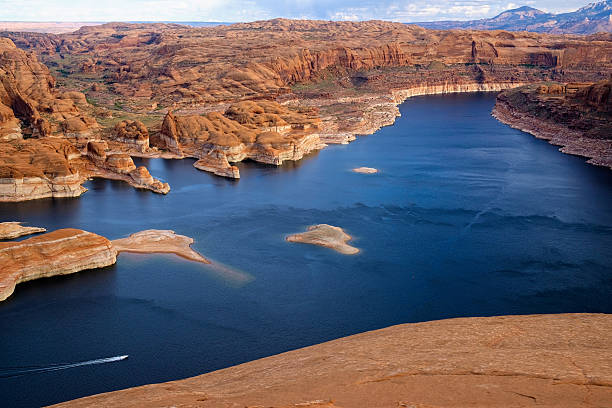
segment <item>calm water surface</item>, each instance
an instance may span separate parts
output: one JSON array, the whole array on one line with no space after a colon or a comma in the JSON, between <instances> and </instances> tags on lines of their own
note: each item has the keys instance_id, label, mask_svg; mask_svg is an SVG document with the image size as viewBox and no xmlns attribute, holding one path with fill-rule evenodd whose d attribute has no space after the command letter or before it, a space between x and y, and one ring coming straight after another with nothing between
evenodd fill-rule
<instances>
[{"instance_id":1,"label":"calm water surface","mask_svg":"<svg viewBox=\"0 0 612 408\"><path fill-rule=\"evenodd\" d=\"M193 161L142 160L155 176L169 182L173 190L166 196L136 190L119 182L91 181L88 192L78 199L41 200L0 206L1 220L19 220L50 229L73 226L114 238L145 229L170 229L195 238L195 249L226 267L216 269L184 261L174 256L122 254L114 267L18 285L15 294L0 305L0 368L51 365L129 354L127 361L0 379L0 401L16 407L31 407L142 384L182 378L355 333L401 323L464 316L572 312L612 312L612 171L587 165L583 159L558 153L555 147L497 122L490 115L495 96L491 94L414 97L401 106L402 117L394 125L344 146L332 146L297 163L289 163L279 168L252 163L239 164L242 179L238 182L209 175L192 167ZM344 227L362 252L355 256L345 256L325 248L285 242L283 237L322 222ZM360 166L379 167L380 175L353 174L349 169Z\"/></svg>"}]
</instances>

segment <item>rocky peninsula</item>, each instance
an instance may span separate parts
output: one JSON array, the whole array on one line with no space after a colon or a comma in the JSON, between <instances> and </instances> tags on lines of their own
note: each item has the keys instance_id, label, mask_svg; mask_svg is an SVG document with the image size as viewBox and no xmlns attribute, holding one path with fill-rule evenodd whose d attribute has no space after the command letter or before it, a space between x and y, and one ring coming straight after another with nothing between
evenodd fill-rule
<instances>
[{"instance_id":1,"label":"rocky peninsula","mask_svg":"<svg viewBox=\"0 0 612 408\"><path fill-rule=\"evenodd\" d=\"M123 252L148 253L169 253L174 254L191 261L209 264L210 262L200 254L191 248L194 241L192 238L177 234L173 231L169 230L145 230L131 235L127 238L117 239L112 241L113 246L119 253Z\"/></svg>"},{"instance_id":2,"label":"rocky peninsula","mask_svg":"<svg viewBox=\"0 0 612 408\"><path fill-rule=\"evenodd\" d=\"M37 227L22 226L20 222L0 222L0 240L8 240L17 238L23 236L47 231L45 228Z\"/></svg>"},{"instance_id":3,"label":"rocky peninsula","mask_svg":"<svg viewBox=\"0 0 612 408\"><path fill-rule=\"evenodd\" d=\"M0 263L3 267L0 273L0 301L7 299L14 291L17 284L31 280L73 273L112 265L116 262L118 253L123 252L154 253L172 253L192 261L203 263L211 263L205 258L190 247L194 240L169 230L149 230L138 232L126 238L110 241L106 238L93 233L77 229L60 229L20 241L0 242Z\"/></svg>"},{"instance_id":4,"label":"rocky peninsula","mask_svg":"<svg viewBox=\"0 0 612 408\"><path fill-rule=\"evenodd\" d=\"M188 379L144 386L87 397L56 405L56 407L140 407L144 406L209 407L231 406L250 407L426 407L446 408L469 406L487 408L535 405L546 407L582 407L605 406L612 398L612 316L601 314L561 314L462 318L400 325L355 335L254 361Z\"/></svg>"},{"instance_id":5,"label":"rocky peninsula","mask_svg":"<svg viewBox=\"0 0 612 408\"><path fill-rule=\"evenodd\" d=\"M285 238L289 242L304 243L321 246L332 249L343 254L351 255L359 253L359 249L351 246L346 243L352 239L351 235L346 234L342 228L325 224L321 224L317 225L309 226L306 232L294 234Z\"/></svg>"},{"instance_id":6,"label":"rocky peninsula","mask_svg":"<svg viewBox=\"0 0 612 408\"><path fill-rule=\"evenodd\" d=\"M82 184L92 176L119 180L165 195L171 187L153 178L145 168L135 169L130 157L196 158L195 168L225 177L240 178L237 162L249 160L276 165L301 158L332 143L346 143L394 122L399 113L397 105L410 96L456 92L497 91L541 81L593 83L605 79L612 66L612 35L598 34L583 37L499 31L438 31L397 23L373 21L359 23L279 19L211 27L191 27L172 24L141 24L113 23L84 27L72 33L56 34L17 32L0 32L0 201L18 201L48 197L77 197L85 191Z\"/></svg>"},{"instance_id":7,"label":"rocky peninsula","mask_svg":"<svg viewBox=\"0 0 612 408\"><path fill-rule=\"evenodd\" d=\"M559 146L561 152L586 157L591 164L612 168L612 80L608 79L594 84L584 83L550 83L536 84L502 92L498 95L493 115L502 122Z\"/></svg>"},{"instance_id":8,"label":"rocky peninsula","mask_svg":"<svg viewBox=\"0 0 612 408\"><path fill-rule=\"evenodd\" d=\"M0 301L4 300L12 294L17 284L31 280L60 275L75 273L84 270L105 267L115 263L117 253L110 241L103 237L89 232L76 229L61 229L17 242L0 242L0 263L3 267L0 273Z\"/></svg>"}]
</instances>

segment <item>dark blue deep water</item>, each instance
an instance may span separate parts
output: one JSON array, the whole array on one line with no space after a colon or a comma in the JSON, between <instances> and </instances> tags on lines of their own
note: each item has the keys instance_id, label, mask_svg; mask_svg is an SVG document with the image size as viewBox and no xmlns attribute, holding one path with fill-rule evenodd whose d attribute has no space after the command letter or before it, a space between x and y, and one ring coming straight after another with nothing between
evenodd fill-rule
<instances>
[{"instance_id":1,"label":"dark blue deep water","mask_svg":"<svg viewBox=\"0 0 612 408\"><path fill-rule=\"evenodd\" d=\"M91 181L88 192L78 199L41 200L0 206L0 220L19 220L47 228L78 227L115 239L143 229L170 229L195 238L195 249L227 267L230 273L185 261L173 256L122 254L114 267L18 285L15 294L0 305L0 367L46 365L130 354L126 361L0 380L0 404L18 407L37 406L127 387L187 377L335 338L395 324L463 316L574 312L612 312L612 172L586 164L583 159L559 153L556 147L501 124L490 116L495 94L415 97L403 104L397 124L347 145L330 147L299 161L279 168L252 163L239 164L242 177L237 183L193 169L191 161L142 160L154 175L169 182L173 190L166 196L136 190L119 182ZM286 235L322 222L344 227L362 253L346 256L325 248L283 241ZM349 170L360 165L380 168L379 175L359 175Z\"/></svg>"}]
</instances>

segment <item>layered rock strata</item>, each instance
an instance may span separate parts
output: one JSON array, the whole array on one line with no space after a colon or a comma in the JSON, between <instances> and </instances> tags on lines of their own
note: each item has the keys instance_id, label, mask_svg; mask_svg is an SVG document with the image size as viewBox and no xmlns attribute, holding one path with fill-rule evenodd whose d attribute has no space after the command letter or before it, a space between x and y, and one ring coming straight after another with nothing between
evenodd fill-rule
<instances>
[{"instance_id":1,"label":"layered rock strata","mask_svg":"<svg viewBox=\"0 0 612 408\"><path fill-rule=\"evenodd\" d=\"M91 117L79 111L78 105L85 102L85 96L79 92L59 92L55 87L55 79L51 76L47 67L38 61L34 55L27 54L22 50L17 48L11 40L6 38L0 38L0 140L7 140L20 138L24 135L29 136L47 136L60 133L75 136L87 135L98 126L97 122Z\"/></svg>"},{"instance_id":2,"label":"layered rock strata","mask_svg":"<svg viewBox=\"0 0 612 408\"><path fill-rule=\"evenodd\" d=\"M38 139L16 140L0 143L0 201L20 201L51 197L55 198L66 197L77 197L87 190L81 184L86 180L87 174L74 161L82 155L69 141L53 138Z\"/></svg>"},{"instance_id":3,"label":"layered rock strata","mask_svg":"<svg viewBox=\"0 0 612 408\"><path fill-rule=\"evenodd\" d=\"M124 120L117 123L113 129L112 138L116 141L125 144L129 148L133 148L138 151L143 153L149 150L149 133L147 127L142 122L134 120Z\"/></svg>"},{"instance_id":4,"label":"layered rock strata","mask_svg":"<svg viewBox=\"0 0 612 408\"><path fill-rule=\"evenodd\" d=\"M75 273L83 270L104 267L114 264L116 260L116 251L109 240L101 236L88 232L76 229L61 229L55 231L30 238L17 242L0 242L0 263L3 267L0 272L0 301L4 300L12 294L17 284L31 280L60 275Z\"/></svg>"},{"instance_id":5,"label":"layered rock strata","mask_svg":"<svg viewBox=\"0 0 612 408\"><path fill-rule=\"evenodd\" d=\"M355 23L279 19L216 27L198 28L169 24L138 24L114 23L82 28L72 34L0 33L1 37L12 38L19 47L36 52L71 91L58 93L45 67L5 40L6 55L27 63L12 63L8 56L0 66L6 68L0 115L0 136L7 140L27 136L45 137L53 135L70 139L80 150L91 140L107 139L112 153L169 158L196 157L197 168L227 177L239 178L238 169L231 164L246 159L278 165L287 160L297 160L329 143L348 143L358 134L368 134L394 122L399 112L397 105L407 97L423 94L498 90L536 81L591 82L604 79L612 67L612 35L600 34L583 37L526 33L461 31L440 32L403 24L375 21ZM100 118L106 128L98 136L85 111ZM97 176L120 174L107 169L98 171ZM142 170L131 179L149 180ZM77 90L85 89L94 107ZM126 158L113 159L119 167Z\"/></svg>"},{"instance_id":6,"label":"layered rock strata","mask_svg":"<svg viewBox=\"0 0 612 408\"><path fill-rule=\"evenodd\" d=\"M94 142L90 141L87 145L87 156L95 165L88 168L91 177L101 177L111 179L122 180L137 188L147 189L156 193L165 194L169 192L170 188L169 184L161 181L152 177L149 172L144 166L136 167L131 157L126 154L107 154L106 150L108 147L105 142Z\"/></svg>"},{"instance_id":7,"label":"layered rock strata","mask_svg":"<svg viewBox=\"0 0 612 408\"><path fill-rule=\"evenodd\" d=\"M126 238L111 241L97 234L77 229L60 229L20 241L0 242L0 302L6 299L14 292L16 284L36 279L74 273L85 270L104 267L115 264L118 252L157 253L172 253L191 261L208 264L208 260L190 247L194 240L169 230L148 230L135 233ZM44 231L44 229L29 230L25 227L17 228L13 225L3 225L19 223L0 223L0 234L4 232L13 237L18 233L31 233Z\"/></svg>"},{"instance_id":8,"label":"layered rock strata","mask_svg":"<svg viewBox=\"0 0 612 408\"><path fill-rule=\"evenodd\" d=\"M612 398L612 316L601 314L563 314L461 318L400 325L343 338L239 365L188 379L144 386L87 397L56 405L56 407L140 407L144 406L205 407L239 406L244 407L423 407L450 408L462 407L501 408L534 405L545 407L582 407L605 406Z\"/></svg>"},{"instance_id":9,"label":"layered rock strata","mask_svg":"<svg viewBox=\"0 0 612 408\"><path fill-rule=\"evenodd\" d=\"M608 80L593 84L558 84L552 83L528 86L499 94L492 115L502 122L559 146L561 152L586 157L589 163L612 168L612 82Z\"/></svg>"},{"instance_id":10,"label":"layered rock strata","mask_svg":"<svg viewBox=\"0 0 612 408\"><path fill-rule=\"evenodd\" d=\"M173 231L169 230L145 230L131 235L127 238L117 239L112 241L114 248L119 252L152 253L171 253L192 261L209 264L211 262L190 247L194 241L192 238L177 234Z\"/></svg>"},{"instance_id":11,"label":"layered rock strata","mask_svg":"<svg viewBox=\"0 0 612 408\"><path fill-rule=\"evenodd\" d=\"M194 166L198 169L211 172L217 175L232 178L240 178L238 168L229 164L247 159L269 164L279 165L288 160L299 160L308 153L322 148L326 145L321 141L317 132L320 122L315 109L293 108L280 105L276 102L264 101L246 101L230 105L225 112L211 112L204 115L178 115L168 112L162 124L160 135L154 142L155 147L198 159Z\"/></svg>"},{"instance_id":12,"label":"layered rock strata","mask_svg":"<svg viewBox=\"0 0 612 408\"><path fill-rule=\"evenodd\" d=\"M45 228L37 227L22 226L20 222L0 222L0 240L5 240L14 239L22 236L34 234L47 231Z\"/></svg>"},{"instance_id":13,"label":"layered rock strata","mask_svg":"<svg viewBox=\"0 0 612 408\"><path fill-rule=\"evenodd\" d=\"M340 253L350 255L357 254L359 249L351 246L346 243L352 239L352 237L344 232L342 228L325 224L321 224L317 225L309 226L306 232L291 235L285 238L289 242L304 243L321 246L332 249Z\"/></svg>"}]
</instances>

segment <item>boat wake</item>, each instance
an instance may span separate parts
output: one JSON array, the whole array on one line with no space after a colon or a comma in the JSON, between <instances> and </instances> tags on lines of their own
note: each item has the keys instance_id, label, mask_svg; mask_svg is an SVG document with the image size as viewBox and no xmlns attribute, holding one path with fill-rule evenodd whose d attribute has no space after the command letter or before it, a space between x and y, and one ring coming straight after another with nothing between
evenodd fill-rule
<instances>
[{"instance_id":1,"label":"boat wake","mask_svg":"<svg viewBox=\"0 0 612 408\"><path fill-rule=\"evenodd\" d=\"M0 368L0 378L9 378L22 376L30 374L43 373L68 369L84 366L102 364L124 360L128 358L128 354L119 356L97 359L73 363L61 363L45 366L30 366L8 367Z\"/></svg>"}]
</instances>

